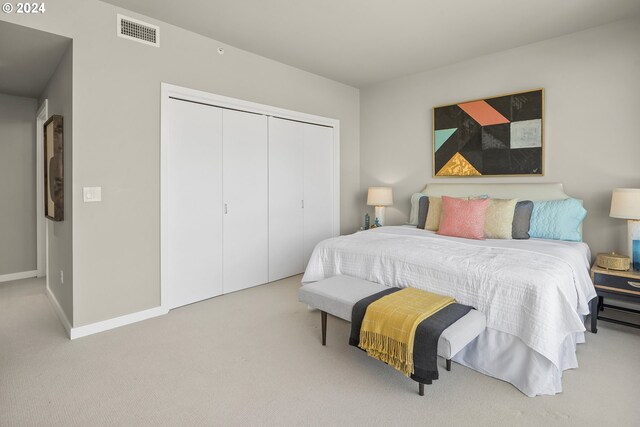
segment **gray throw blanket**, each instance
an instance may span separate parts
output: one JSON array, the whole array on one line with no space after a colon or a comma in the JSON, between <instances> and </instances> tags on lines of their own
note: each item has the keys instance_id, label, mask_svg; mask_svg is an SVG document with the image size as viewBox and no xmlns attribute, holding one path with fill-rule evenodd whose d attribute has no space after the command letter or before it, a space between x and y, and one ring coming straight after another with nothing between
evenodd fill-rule
<instances>
[{"instance_id":1,"label":"gray throw blanket","mask_svg":"<svg viewBox=\"0 0 640 427\"><path fill-rule=\"evenodd\" d=\"M431 384L432 380L438 379L437 356L437 347L439 338L443 331L468 313L473 307L454 303L433 314L420 323L416 329L413 352L414 372L410 377L415 381L425 384ZM358 301L354 306L352 312L352 320L349 344L357 348L360 341L360 329L368 306L376 300L400 290L400 288L389 288Z\"/></svg>"}]
</instances>

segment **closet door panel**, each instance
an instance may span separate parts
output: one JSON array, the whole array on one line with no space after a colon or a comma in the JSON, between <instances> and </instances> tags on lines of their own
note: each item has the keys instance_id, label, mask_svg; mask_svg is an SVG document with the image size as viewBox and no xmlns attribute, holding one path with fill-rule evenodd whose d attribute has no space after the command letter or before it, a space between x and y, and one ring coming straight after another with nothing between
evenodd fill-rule
<instances>
[{"instance_id":1,"label":"closet door panel","mask_svg":"<svg viewBox=\"0 0 640 427\"><path fill-rule=\"evenodd\" d=\"M297 122L269 117L269 280L273 281L301 273L303 269L303 218L302 205L303 201L304 133L304 125Z\"/></svg>"},{"instance_id":2,"label":"closet door panel","mask_svg":"<svg viewBox=\"0 0 640 427\"><path fill-rule=\"evenodd\" d=\"M333 236L333 202L334 175L333 146L333 128L307 124L305 128L304 151L304 253L304 264L305 268L317 243Z\"/></svg>"},{"instance_id":3,"label":"closet door panel","mask_svg":"<svg viewBox=\"0 0 640 427\"><path fill-rule=\"evenodd\" d=\"M166 255L166 279L168 306L174 308L222 294L222 112L219 108L171 99L168 108L168 139L166 149L166 205L162 242Z\"/></svg>"},{"instance_id":4,"label":"closet door panel","mask_svg":"<svg viewBox=\"0 0 640 427\"><path fill-rule=\"evenodd\" d=\"M223 222L224 262L224 294L268 282L268 143L267 116L231 110L223 110L223 176L224 218Z\"/></svg>"}]
</instances>

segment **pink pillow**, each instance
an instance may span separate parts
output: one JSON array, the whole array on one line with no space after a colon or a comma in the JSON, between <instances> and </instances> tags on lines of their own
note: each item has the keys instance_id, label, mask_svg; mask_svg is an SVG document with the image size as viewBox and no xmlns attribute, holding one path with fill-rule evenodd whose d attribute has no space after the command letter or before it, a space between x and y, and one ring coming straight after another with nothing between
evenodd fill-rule
<instances>
[{"instance_id":1,"label":"pink pillow","mask_svg":"<svg viewBox=\"0 0 640 427\"><path fill-rule=\"evenodd\" d=\"M442 198L442 211L438 234L457 237L484 240L484 228L486 212L490 199L481 199L467 200L444 196Z\"/></svg>"}]
</instances>

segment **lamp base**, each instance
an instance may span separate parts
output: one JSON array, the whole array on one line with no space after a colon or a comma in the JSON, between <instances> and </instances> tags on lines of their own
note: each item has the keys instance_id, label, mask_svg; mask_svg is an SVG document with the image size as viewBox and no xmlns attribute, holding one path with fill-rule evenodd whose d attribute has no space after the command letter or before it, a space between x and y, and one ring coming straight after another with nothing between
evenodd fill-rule
<instances>
[{"instance_id":1,"label":"lamp base","mask_svg":"<svg viewBox=\"0 0 640 427\"><path fill-rule=\"evenodd\" d=\"M375 219L377 219L380 226L384 226L384 215L385 207L383 206L375 206L374 221L375 224Z\"/></svg>"},{"instance_id":2,"label":"lamp base","mask_svg":"<svg viewBox=\"0 0 640 427\"><path fill-rule=\"evenodd\" d=\"M640 270L640 220L628 220L628 254L631 259L632 265L633 270Z\"/></svg>"}]
</instances>

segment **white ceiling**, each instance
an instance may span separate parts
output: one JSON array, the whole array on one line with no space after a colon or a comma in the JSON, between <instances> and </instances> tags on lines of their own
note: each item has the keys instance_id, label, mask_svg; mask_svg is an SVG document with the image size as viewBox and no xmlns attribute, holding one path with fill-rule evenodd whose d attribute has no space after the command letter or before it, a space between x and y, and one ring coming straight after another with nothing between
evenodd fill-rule
<instances>
[{"instance_id":1,"label":"white ceiling","mask_svg":"<svg viewBox=\"0 0 640 427\"><path fill-rule=\"evenodd\" d=\"M161 20L251 52L357 87L442 66L463 60L567 34L627 17L640 14L640 0L314 0L181 0L177 1L139 0L106 0L106 2Z\"/></svg>"},{"instance_id":2,"label":"white ceiling","mask_svg":"<svg viewBox=\"0 0 640 427\"><path fill-rule=\"evenodd\" d=\"M0 21L0 93L11 95L35 98L41 95L72 39L22 26Z\"/></svg>"}]
</instances>

